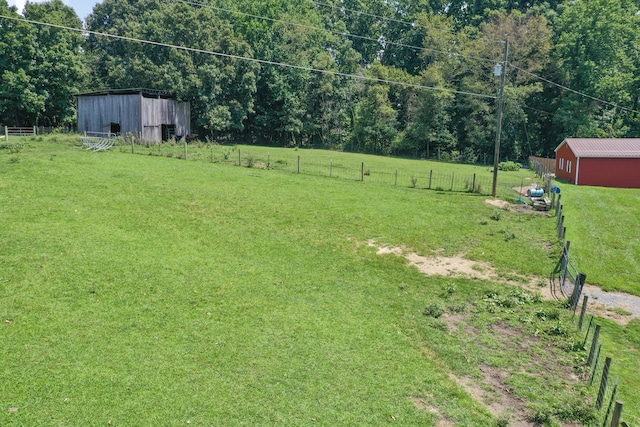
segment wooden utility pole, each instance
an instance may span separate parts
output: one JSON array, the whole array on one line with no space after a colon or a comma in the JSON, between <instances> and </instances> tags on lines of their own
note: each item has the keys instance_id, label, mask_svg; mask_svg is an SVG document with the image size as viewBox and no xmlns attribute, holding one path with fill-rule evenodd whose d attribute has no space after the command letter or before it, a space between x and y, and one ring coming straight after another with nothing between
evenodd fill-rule
<instances>
[{"instance_id":1,"label":"wooden utility pole","mask_svg":"<svg viewBox=\"0 0 640 427\"><path fill-rule=\"evenodd\" d=\"M501 68L501 78L500 93L498 99L498 111L496 137L494 153L494 162L493 179L492 196L497 197L497 180L499 160L499 155L503 114L504 100L504 92L506 79L508 60L508 51L509 45L508 40L505 40L504 59Z\"/></svg>"}]
</instances>

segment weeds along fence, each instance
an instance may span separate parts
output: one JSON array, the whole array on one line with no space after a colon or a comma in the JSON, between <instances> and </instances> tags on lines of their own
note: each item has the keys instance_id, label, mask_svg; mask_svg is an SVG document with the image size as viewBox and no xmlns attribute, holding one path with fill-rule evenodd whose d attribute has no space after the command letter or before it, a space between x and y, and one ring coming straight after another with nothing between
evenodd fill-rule
<instances>
[{"instance_id":1,"label":"weeds along fence","mask_svg":"<svg viewBox=\"0 0 640 427\"><path fill-rule=\"evenodd\" d=\"M582 295L586 281L587 275L579 270L571 259L570 252L571 242L566 240L566 231L561 194L554 202L557 223L558 235L563 247L560 259L550 279L552 293L558 298L566 298L568 308L573 311L579 333L583 332L586 323L586 332L580 347L588 351L588 356L584 367L588 373L588 385L593 388L595 395L595 407L598 412L602 427L614 427L631 425L622 420L623 403L616 400L620 378L616 376L615 381L611 376L611 367L614 359L609 356L603 357L603 342L600 338L601 326L597 321L594 314L587 314L589 295ZM635 420L634 425L640 425L639 420Z\"/></svg>"},{"instance_id":2,"label":"weeds along fence","mask_svg":"<svg viewBox=\"0 0 640 427\"><path fill-rule=\"evenodd\" d=\"M118 144L123 152L129 150L133 153L163 156L230 164L243 167L275 170L289 173L322 176L331 178L433 190L447 192L462 192L488 196L492 194L492 176L451 172L444 173L432 170L426 171L411 171L373 167L363 162L348 163L332 159L319 160L303 154L295 154L288 157L273 157L267 153L261 153L210 144L166 144L143 143L132 138L120 140ZM517 198L522 182L509 182L500 178L498 188L498 196L508 198Z\"/></svg>"}]
</instances>

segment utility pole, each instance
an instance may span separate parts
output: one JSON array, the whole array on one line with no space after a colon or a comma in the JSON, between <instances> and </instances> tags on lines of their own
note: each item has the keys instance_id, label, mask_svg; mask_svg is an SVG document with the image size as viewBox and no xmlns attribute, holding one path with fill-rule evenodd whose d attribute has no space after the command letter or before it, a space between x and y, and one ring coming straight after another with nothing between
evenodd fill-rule
<instances>
[{"instance_id":1,"label":"utility pole","mask_svg":"<svg viewBox=\"0 0 640 427\"><path fill-rule=\"evenodd\" d=\"M505 40L504 56L504 60L501 67L501 78L500 93L498 99L497 123L495 147L494 152L494 162L493 179L492 196L497 197L497 182L501 136L501 131L503 116L504 98L504 94L506 79L508 59L508 52L509 44L508 40ZM496 64L496 71L497 69L500 64Z\"/></svg>"}]
</instances>

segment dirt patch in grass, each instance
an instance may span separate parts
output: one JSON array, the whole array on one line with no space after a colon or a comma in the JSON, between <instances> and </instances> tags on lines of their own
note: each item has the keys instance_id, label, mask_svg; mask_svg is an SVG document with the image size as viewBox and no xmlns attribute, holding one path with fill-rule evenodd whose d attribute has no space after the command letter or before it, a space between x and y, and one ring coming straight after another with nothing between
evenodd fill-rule
<instances>
[{"instance_id":1,"label":"dirt patch in grass","mask_svg":"<svg viewBox=\"0 0 640 427\"><path fill-rule=\"evenodd\" d=\"M392 254L406 258L412 266L414 266L421 272L428 275L457 276L461 276L479 279L494 280L498 279L492 267L487 263L472 261L468 260L461 256L447 257L440 256L434 257L428 257L419 255L415 252L407 253L400 247L390 247L378 246L374 240L368 242L369 246L377 248L377 255Z\"/></svg>"},{"instance_id":2,"label":"dirt patch in grass","mask_svg":"<svg viewBox=\"0 0 640 427\"><path fill-rule=\"evenodd\" d=\"M450 277L467 277L467 278L488 280L500 283L507 283L519 286L533 292L540 293L545 300L559 300L568 298L560 290L560 286L547 278L534 277L528 278L514 275L519 280L511 280L498 275L492 265L488 263L468 260L462 255L450 257L438 256L426 257L399 247L378 246L375 240L368 240L367 245L377 249L376 254L381 255L391 254L403 257L408 260L410 265L415 267L425 275L438 275ZM622 325L626 325L633 320L640 317L640 298L629 294L602 291L598 286L586 285L584 293L590 296L589 303L589 312L612 320Z\"/></svg>"}]
</instances>

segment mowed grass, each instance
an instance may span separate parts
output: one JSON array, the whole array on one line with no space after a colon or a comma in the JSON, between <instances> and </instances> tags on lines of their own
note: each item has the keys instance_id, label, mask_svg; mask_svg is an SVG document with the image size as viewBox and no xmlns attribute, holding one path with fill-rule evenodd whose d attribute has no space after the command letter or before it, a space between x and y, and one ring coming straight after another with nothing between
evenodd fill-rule
<instances>
[{"instance_id":1,"label":"mowed grass","mask_svg":"<svg viewBox=\"0 0 640 427\"><path fill-rule=\"evenodd\" d=\"M496 419L449 375L479 375L479 364L517 368L518 352L491 337L492 324L515 321L526 332L553 329L533 312L550 307L529 297L517 310L504 302L518 288L483 281L424 276L398 256L378 256L368 242L404 247L424 255L458 255L489 262L505 277L548 276L558 258L552 219L509 212L488 205L482 197L350 181L162 157L135 155L120 151L93 153L76 147L78 140L55 137L29 140L20 148L0 149L0 339L0 425L292 425L435 425L440 419L459 425L495 425ZM541 413L558 414L556 386L566 401L588 401L580 384L566 385L561 377L537 382L515 374L511 387ZM435 300L451 313L464 313L482 332L478 342L423 314ZM637 406L628 390L631 412ZM562 360L579 357L569 352Z\"/></svg>"},{"instance_id":2,"label":"mowed grass","mask_svg":"<svg viewBox=\"0 0 640 427\"><path fill-rule=\"evenodd\" d=\"M606 291L622 291L640 296L640 241L635 234L640 218L640 190L582 186L578 186L560 183L565 215L565 224L567 228L567 240L571 241L571 256L577 268L587 274L587 282L601 286Z\"/></svg>"}]
</instances>

